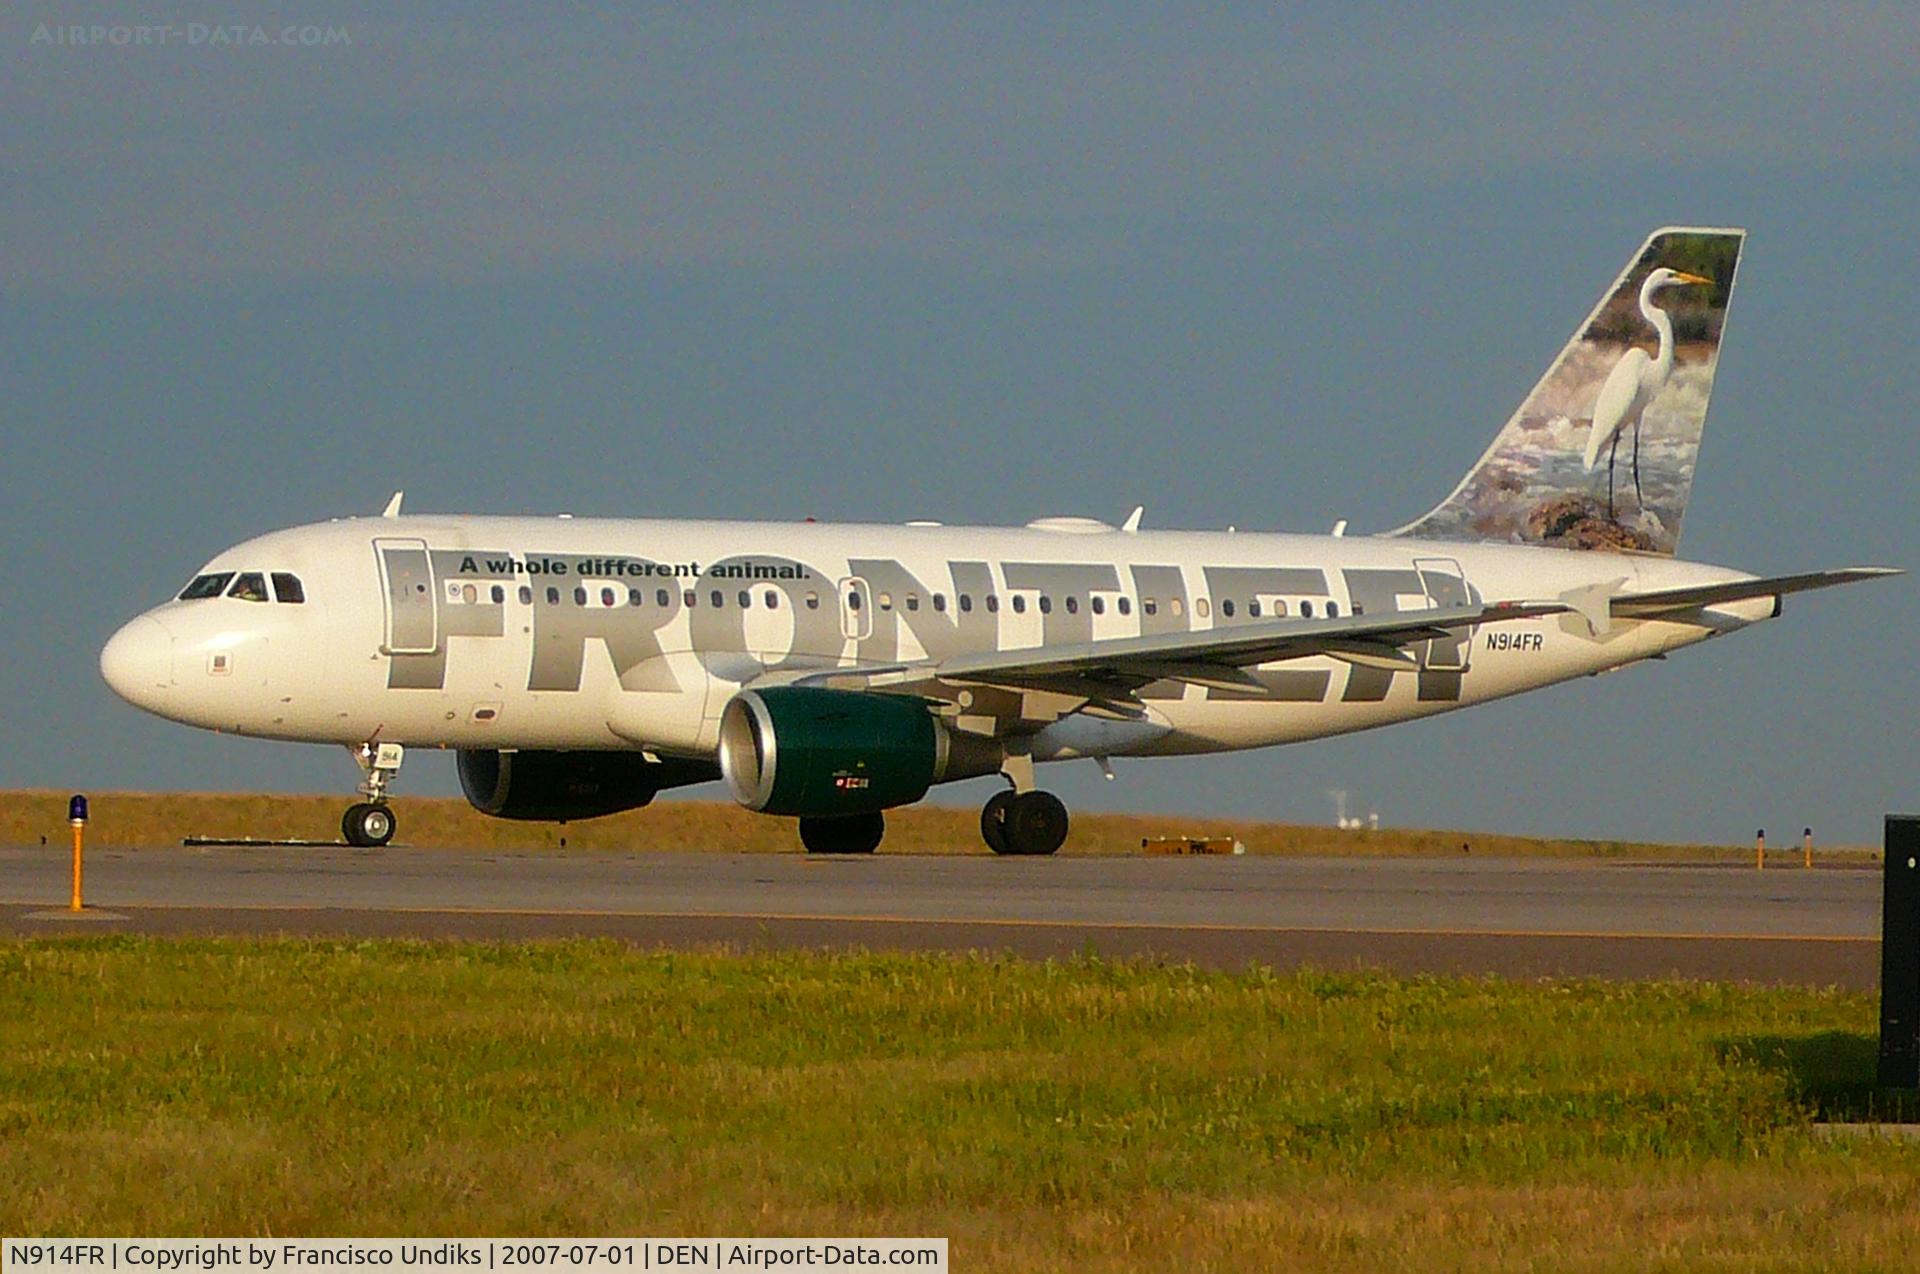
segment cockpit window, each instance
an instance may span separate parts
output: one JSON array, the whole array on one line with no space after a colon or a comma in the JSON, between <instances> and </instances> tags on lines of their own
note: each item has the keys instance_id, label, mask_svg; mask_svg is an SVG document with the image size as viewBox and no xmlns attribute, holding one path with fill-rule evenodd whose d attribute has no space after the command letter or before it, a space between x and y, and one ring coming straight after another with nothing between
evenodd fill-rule
<instances>
[{"instance_id":1,"label":"cockpit window","mask_svg":"<svg viewBox=\"0 0 1920 1274\"><path fill-rule=\"evenodd\" d=\"M233 584L228 590L227 596L236 599L257 602L265 602L269 600L266 583L262 574L258 572L246 572L238 575Z\"/></svg>"},{"instance_id":2,"label":"cockpit window","mask_svg":"<svg viewBox=\"0 0 1920 1274\"><path fill-rule=\"evenodd\" d=\"M280 603L303 603L305 599L303 586L298 577L290 573L277 572L270 574L276 598Z\"/></svg>"},{"instance_id":3,"label":"cockpit window","mask_svg":"<svg viewBox=\"0 0 1920 1274\"><path fill-rule=\"evenodd\" d=\"M233 578L233 572L220 572L200 575L194 578L179 595L178 600L196 600L220 596Z\"/></svg>"}]
</instances>

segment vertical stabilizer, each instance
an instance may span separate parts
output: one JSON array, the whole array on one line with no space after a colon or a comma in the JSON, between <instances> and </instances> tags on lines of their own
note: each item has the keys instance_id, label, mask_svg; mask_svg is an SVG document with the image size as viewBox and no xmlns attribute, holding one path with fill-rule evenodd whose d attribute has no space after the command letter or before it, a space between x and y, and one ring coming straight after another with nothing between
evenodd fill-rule
<instances>
[{"instance_id":1,"label":"vertical stabilizer","mask_svg":"<svg viewBox=\"0 0 1920 1274\"><path fill-rule=\"evenodd\" d=\"M1522 543L1581 549L1675 553L1693 478L1744 230L1667 227L1652 233L1481 458L1446 499L1424 516L1390 534L1433 539Z\"/></svg>"}]
</instances>

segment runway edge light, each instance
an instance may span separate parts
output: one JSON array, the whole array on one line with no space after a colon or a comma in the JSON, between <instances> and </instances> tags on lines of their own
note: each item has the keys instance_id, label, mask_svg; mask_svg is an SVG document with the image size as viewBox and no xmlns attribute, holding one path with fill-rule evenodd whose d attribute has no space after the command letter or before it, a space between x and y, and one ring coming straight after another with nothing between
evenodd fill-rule
<instances>
[{"instance_id":1,"label":"runway edge light","mask_svg":"<svg viewBox=\"0 0 1920 1274\"><path fill-rule=\"evenodd\" d=\"M83 851L84 831L88 818L88 801L86 795L77 793L69 799L69 820L73 833L72 882L70 910L77 913L83 910Z\"/></svg>"},{"instance_id":2,"label":"runway edge light","mask_svg":"<svg viewBox=\"0 0 1920 1274\"><path fill-rule=\"evenodd\" d=\"M1882 1089L1920 1089L1920 815L1888 815L1885 819L1880 1037L1877 1082Z\"/></svg>"}]
</instances>

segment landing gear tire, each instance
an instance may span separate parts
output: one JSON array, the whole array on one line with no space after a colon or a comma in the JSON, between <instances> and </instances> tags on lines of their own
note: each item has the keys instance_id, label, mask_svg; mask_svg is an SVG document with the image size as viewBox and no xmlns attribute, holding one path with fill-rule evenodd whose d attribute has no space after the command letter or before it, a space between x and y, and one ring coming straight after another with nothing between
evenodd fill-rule
<instances>
[{"instance_id":1,"label":"landing gear tire","mask_svg":"<svg viewBox=\"0 0 1920 1274\"><path fill-rule=\"evenodd\" d=\"M878 811L868 814L834 817L800 818L799 823L800 838L807 852L813 854L870 854L878 847L884 835L884 815Z\"/></svg>"},{"instance_id":2,"label":"landing gear tire","mask_svg":"<svg viewBox=\"0 0 1920 1274\"><path fill-rule=\"evenodd\" d=\"M396 830L396 821L390 809L386 805L363 802L352 805L344 814L341 825L344 838L350 845L363 848L382 847L390 842Z\"/></svg>"},{"instance_id":3,"label":"landing gear tire","mask_svg":"<svg viewBox=\"0 0 1920 1274\"><path fill-rule=\"evenodd\" d=\"M1005 855L1014 852L1009 846L1006 837L1006 823L1008 810L1016 798L1016 793L1004 789L991 797L982 808L980 826L982 839L995 854Z\"/></svg>"},{"instance_id":4,"label":"landing gear tire","mask_svg":"<svg viewBox=\"0 0 1920 1274\"><path fill-rule=\"evenodd\" d=\"M1036 790L1012 796L1005 808L1002 832L1008 853L1024 855L1052 855L1065 843L1069 829L1069 815L1063 803L1050 793Z\"/></svg>"}]
</instances>

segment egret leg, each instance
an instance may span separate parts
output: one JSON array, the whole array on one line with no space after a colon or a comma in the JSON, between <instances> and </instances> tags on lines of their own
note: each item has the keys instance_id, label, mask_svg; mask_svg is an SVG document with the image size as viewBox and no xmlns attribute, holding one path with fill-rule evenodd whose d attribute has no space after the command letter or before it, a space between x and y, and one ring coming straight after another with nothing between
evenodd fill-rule
<instances>
[{"instance_id":1,"label":"egret leg","mask_svg":"<svg viewBox=\"0 0 1920 1274\"><path fill-rule=\"evenodd\" d=\"M1643 512L1645 508L1641 487L1640 473L1638 463L1638 456L1640 445L1640 434L1641 428L1640 421L1636 420L1634 427L1635 431L1635 440L1633 448L1632 469L1636 495L1636 503Z\"/></svg>"},{"instance_id":2,"label":"egret leg","mask_svg":"<svg viewBox=\"0 0 1920 1274\"><path fill-rule=\"evenodd\" d=\"M1614 506L1614 468L1619 436L1616 431L1611 441L1609 455L1608 502L1607 507L1609 520L1616 520Z\"/></svg>"}]
</instances>

